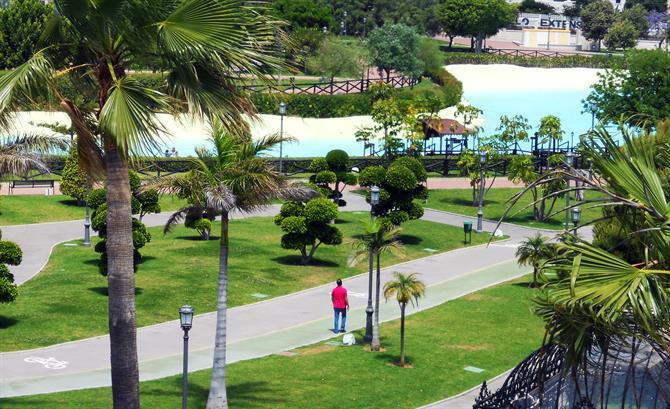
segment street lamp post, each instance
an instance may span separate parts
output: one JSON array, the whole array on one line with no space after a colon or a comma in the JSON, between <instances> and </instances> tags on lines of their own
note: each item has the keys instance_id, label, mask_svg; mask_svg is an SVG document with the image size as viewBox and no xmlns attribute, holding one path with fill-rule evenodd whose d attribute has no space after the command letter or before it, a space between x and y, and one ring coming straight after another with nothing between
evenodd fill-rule
<instances>
[{"instance_id":1,"label":"street lamp post","mask_svg":"<svg viewBox=\"0 0 670 409\"><path fill-rule=\"evenodd\" d=\"M483 230L483 205L484 187L485 183L484 176L485 178L484 170L487 160L487 152L480 152L479 156L480 166L480 177L479 200L479 205L477 215L477 233L481 233Z\"/></svg>"},{"instance_id":2,"label":"street lamp post","mask_svg":"<svg viewBox=\"0 0 670 409\"><path fill-rule=\"evenodd\" d=\"M581 211L580 207L575 207L573 208L572 209L572 220L574 228L574 234L578 233L577 232L577 229L581 219Z\"/></svg>"},{"instance_id":3,"label":"street lamp post","mask_svg":"<svg viewBox=\"0 0 670 409\"><path fill-rule=\"evenodd\" d=\"M283 127L284 117L286 113L287 104L283 101L279 103L280 125L280 148L279 169L279 173L282 174L283 172Z\"/></svg>"},{"instance_id":4,"label":"street lamp post","mask_svg":"<svg viewBox=\"0 0 670 409\"><path fill-rule=\"evenodd\" d=\"M592 118L591 131L593 131L595 126L595 117L597 110L597 104L593 102L591 102L589 106L590 111L592 115Z\"/></svg>"},{"instance_id":5,"label":"street lamp post","mask_svg":"<svg viewBox=\"0 0 670 409\"><path fill-rule=\"evenodd\" d=\"M90 192L90 176L86 174L86 190L85 213L85 224L84 222L85 232L83 245L87 247L91 245L90 234L90 228L91 224L90 217L90 209L87 200L88 200L88 196Z\"/></svg>"},{"instance_id":6,"label":"street lamp post","mask_svg":"<svg viewBox=\"0 0 670 409\"><path fill-rule=\"evenodd\" d=\"M184 333L183 340L183 372L182 395L182 409L187 409L187 398L188 376L188 333L192 326L194 310L190 305L184 305L179 309L181 327Z\"/></svg>"},{"instance_id":7,"label":"street lamp post","mask_svg":"<svg viewBox=\"0 0 670 409\"><path fill-rule=\"evenodd\" d=\"M565 227L566 233L570 228L569 222L570 220L569 216L570 200L570 179L566 174L566 199L565 222ZM568 171L572 168L574 160L574 154L571 152L566 152L566 162L568 169Z\"/></svg>"},{"instance_id":8,"label":"street lamp post","mask_svg":"<svg viewBox=\"0 0 670 409\"><path fill-rule=\"evenodd\" d=\"M367 21L367 17L363 17L363 36L365 39L366 35L366 29Z\"/></svg>"},{"instance_id":9,"label":"street lamp post","mask_svg":"<svg viewBox=\"0 0 670 409\"><path fill-rule=\"evenodd\" d=\"M347 17L347 11L344 11L343 14L343 19L342 23L343 27L343 33L345 37L347 34L347 21L346 23Z\"/></svg>"},{"instance_id":10,"label":"street lamp post","mask_svg":"<svg viewBox=\"0 0 670 409\"><path fill-rule=\"evenodd\" d=\"M366 310L366 332L364 338L364 342L372 342L372 317L374 311L372 305L373 278L374 254L372 246L370 246L369 257L369 275L368 298ZM380 193L381 189L376 185L371 187L370 192L371 196L370 203L371 204L370 215L371 225L374 220L374 207L379 204Z\"/></svg>"}]
</instances>

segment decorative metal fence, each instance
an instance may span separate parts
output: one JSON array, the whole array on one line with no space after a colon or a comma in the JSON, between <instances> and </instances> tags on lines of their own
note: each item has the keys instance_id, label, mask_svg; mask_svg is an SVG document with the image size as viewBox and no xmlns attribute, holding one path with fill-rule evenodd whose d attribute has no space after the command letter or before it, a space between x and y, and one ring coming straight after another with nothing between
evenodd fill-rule
<instances>
[{"instance_id":1,"label":"decorative metal fence","mask_svg":"<svg viewBox=\"0 0 670 409\"><path fill-rule=\"evenodd\" d=\"M383 82L390 85L395 88L413 87L418 84L419 79L402 76L391 76L393 77L375 79L365 78L353 80L323 82L319 82L303 84L297 84L293 81L287 85L242 85L242 89L254 92L259 92L293 94L299 95L301 94L328 95L358 93L366 92L372 83Z\"/></svg>"}]
</instances>

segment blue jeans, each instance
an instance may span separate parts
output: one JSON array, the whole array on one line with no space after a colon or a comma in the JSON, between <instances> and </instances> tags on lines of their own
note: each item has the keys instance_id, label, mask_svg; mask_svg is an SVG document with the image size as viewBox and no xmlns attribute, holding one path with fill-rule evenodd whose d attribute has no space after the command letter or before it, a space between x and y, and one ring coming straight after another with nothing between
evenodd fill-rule
<instances>
[{"instance_id":1,"label":"blue jeans","mask_svg":"<svg viewBox=\"0 0 670 409\"><path fill-rule=\"evenodd\" d=\"M340 331L344 332L345 328L347 312L346 308L334 308L334 322L333 331L336 332L338 331L338 321L340 314L341 316L341 322Z\"/></svg>"}]
</instances>

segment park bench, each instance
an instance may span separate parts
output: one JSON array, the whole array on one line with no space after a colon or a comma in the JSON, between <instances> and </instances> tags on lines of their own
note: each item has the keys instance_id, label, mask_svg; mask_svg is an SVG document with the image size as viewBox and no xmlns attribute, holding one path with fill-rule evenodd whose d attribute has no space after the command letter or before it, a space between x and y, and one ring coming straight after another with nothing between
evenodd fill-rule
<instances>
[{"instance_id":1,"label":"park bench","mask_svg":"<svg viewBox=\"0 0 670 409\"><path fill-rule=\"evenodd\" d=\"M46 188L46 195L53 195L55 184L55 180L14 180L9 182L9 195L13 194L13 190L17 188Z\"/></svg>"}]
</instances>

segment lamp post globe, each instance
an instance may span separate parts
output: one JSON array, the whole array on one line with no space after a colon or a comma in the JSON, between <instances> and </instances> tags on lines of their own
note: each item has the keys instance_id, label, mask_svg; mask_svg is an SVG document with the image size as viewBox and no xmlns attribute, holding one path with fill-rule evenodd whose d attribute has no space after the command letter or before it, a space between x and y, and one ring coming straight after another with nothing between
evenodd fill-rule
<instances>
[{"instance_id":1,"label":"lamp post globe","mask_svg":"<svg viewBox=\"0 0 670 409\"><path fill-rule=\"evenodd\" d=\"M573 225L575 229L576 230L581 220L581 211L580 207L575 207L573 208L572 209L572 219Z\"/></svg>"},{"instance_id":2,"label":"lamp post globe","mask_svg":"<svg viewBox=\"0 0 670 409\"><path fill-rule=\"evenodd\" d=\"M189 341L188 333L192 326L194 313L194 309L188 305L184 305L179 309L180 321L180 325L184 333L183 340L183 371L182 394L182 409L186 409L187 407L188 370L188 339Z\"/></svg>"},{"instance_id":3,"label":"lamp post globe","mask_svg":"<svg viewBox=\"0 0 670 409\"><path fill-rule=\"evenodd\" d=\"M483 201L485 181L485 172L484 172L488 157L487 152L483 151L479 153L480 171L480 176L479 199L477 217L477 227L476 232L479 233L483 232Z\"/></svg>"},{"instance_id":4,"label":"lamp post globe","mask_svg":"<svg viewBox=\"0 0 670 409\"><path fill-rule=\"evenodd\" d=\"M569 224L570 222L570 218L569 214L570 210L570 177L566 175L566 191L565 196L566 196L565 219L565 231L567 232L570 228ZM569 151L566 154L566 163L568 172L573 166L574 164L574 153Z\"/></svg>"},{"instance_id":5,"label":"lamp post globe","mask_svg":"<svg viewBox=\"0 0 670 409\"><path fill-rule=\"evenodd\" d=\"M589 109L592 115L592 119L591 130L593 130L595 126L595 117L598 107L596 103L595 102L591 102L589 105Z\"/></svg>"}]
</instances>

